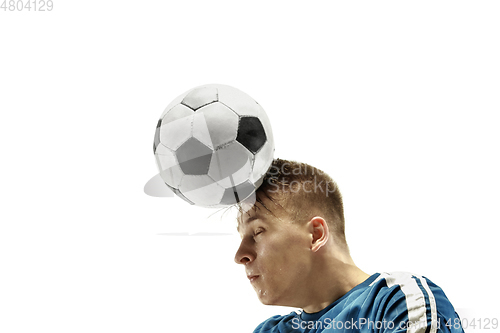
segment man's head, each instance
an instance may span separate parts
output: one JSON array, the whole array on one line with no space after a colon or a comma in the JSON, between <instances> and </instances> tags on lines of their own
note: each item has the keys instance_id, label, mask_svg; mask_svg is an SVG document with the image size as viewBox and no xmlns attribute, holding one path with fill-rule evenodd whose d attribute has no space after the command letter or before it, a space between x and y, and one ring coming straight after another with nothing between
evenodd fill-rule
<instances>
[{"instance_id":1,"label":"man's head","mask_svg":"<svg viewBox=\"0 0 500 333\"><path fill-rule=\"evenodd\" d=\"M320 170L306 164L277 159L273 163L256 195L256 203L250 208L245 210L241 209L238 216L238 229L242 240L235 257L236 262L244 265L248 276L258 276L251 282L263 304L303 307L307 300L308 285L316 280L326 264L332 264L350 261L349 253L344 234L344 219L342 198L337 186L329 176Z\"/></svg>"}]
</instances>

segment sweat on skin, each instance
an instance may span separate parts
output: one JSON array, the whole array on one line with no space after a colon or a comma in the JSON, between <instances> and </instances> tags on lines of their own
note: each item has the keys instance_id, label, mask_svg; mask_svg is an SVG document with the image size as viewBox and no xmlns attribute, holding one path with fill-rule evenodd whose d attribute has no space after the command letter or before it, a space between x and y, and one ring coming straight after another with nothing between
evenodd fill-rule
<instances>
[{"instance_id":1,"label":"sweat on skin","mask_svg":"<svg viewBox=\"0 0 500 333\"><path fill-rule=\"evenodd\" d=\"M355 265L345 244L331 231L328 223L317 211L312 218L296 221L293 217L301 214L295 214L275 200L271 200L267 195L260 195L262 203L258 202L251 208L238 214L238 231L241 237L241 242L234 259L237 264L244 265L247 277L251 278L251 283L260 301L266 305L275 305L301 308L307 313L314 313L320 311L371 276Z\"/></svg>"}]
</instances>

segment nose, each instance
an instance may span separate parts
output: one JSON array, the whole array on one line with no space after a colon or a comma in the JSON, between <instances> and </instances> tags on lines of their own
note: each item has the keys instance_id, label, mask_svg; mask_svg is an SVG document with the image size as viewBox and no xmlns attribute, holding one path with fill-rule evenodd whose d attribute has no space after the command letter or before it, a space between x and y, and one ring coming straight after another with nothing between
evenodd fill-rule
<instances>
[{"instance_id":1,"label":"nose","mask_svg":"<svg viewBox=\"0 0 500 333\"><path fill-rule=\"evenodd\" d=\"M251 262L255 259L255 255L246 245L243 241L242 241L235 255L234 260L236 264L243 264L243 265L247 264Z\"/></svg>"}]
</instances>

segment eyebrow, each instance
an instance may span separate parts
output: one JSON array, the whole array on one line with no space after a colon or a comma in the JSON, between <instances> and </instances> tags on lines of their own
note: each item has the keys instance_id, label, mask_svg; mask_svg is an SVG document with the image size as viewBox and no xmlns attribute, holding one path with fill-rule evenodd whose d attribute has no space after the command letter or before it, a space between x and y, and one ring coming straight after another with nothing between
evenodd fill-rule
<instances>
[{"instance_id":1,"label":"eyebrow","mask_svg":"<svg viewBox=\"0 0 500 333\"><path fill-rule=\"evenodd\" d=\"M244 224L248 224L256 220L263 220L258 216L254 215L250 217L244 222ZM240 222L237 227L237 231L240 232L240 224L241 226Z\"/></svg>"}]
</instances>

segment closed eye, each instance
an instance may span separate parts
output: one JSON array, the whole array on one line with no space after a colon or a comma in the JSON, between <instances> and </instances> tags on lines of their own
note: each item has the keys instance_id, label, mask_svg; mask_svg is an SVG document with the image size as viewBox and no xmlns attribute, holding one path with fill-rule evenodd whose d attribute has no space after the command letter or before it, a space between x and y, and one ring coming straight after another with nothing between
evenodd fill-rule
<instances>
[{"instance_id":1,"label":"closed eye","mask_svg":"<svg viewBox=\"0 0 500 333\"><path fill-rule=\"evenodd\" d=\"M254 235L254 237L262 233L264 230L263 228L258 228L254 233L253 237Z\"/></svg>"}]
</instances>

